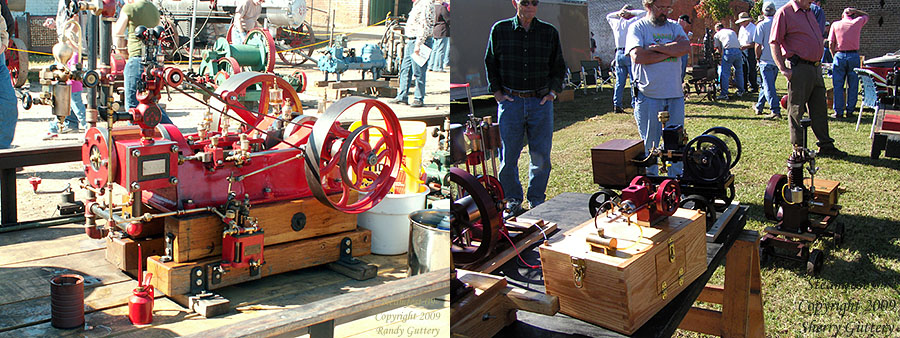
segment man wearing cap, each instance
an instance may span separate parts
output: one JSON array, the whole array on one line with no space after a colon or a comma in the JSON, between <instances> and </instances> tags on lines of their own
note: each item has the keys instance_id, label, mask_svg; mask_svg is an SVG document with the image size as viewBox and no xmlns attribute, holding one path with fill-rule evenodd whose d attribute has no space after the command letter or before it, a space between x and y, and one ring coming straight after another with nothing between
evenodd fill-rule
<instances>
[{"instance_id":1,"label":"man wearing cap","mask_svg":"<svg viewBox=\"0 0 900 338\"><path fill-rule=\"evenodd\" d=\"M519 176L518 163L526 138L530 155L529 180L526 198L533 208L543 203L551 169L551 154L553 127L553 101L561 90L566 69L558 32L554 26L536 18L538 0L511 0L517 13L514 17L496 22L491 29L485 59L488 86L498 104L498 119L501 143L499 178L507 200L506 208L509 214L517 215L523 212L523 191Z\"/></svg>"},{"instance_id":2,"label":"man wearing cap","mask_svg":"<svg viewBox=\"0 0 900 338\"><path fill-rule=\"evenodd\" d=\"M716 98L719 100L727 100L729 91L731 71L734 67L737 96L743 96L744 92L744 77L742 65L743 61L743 56L740 49L741 47L737 34L732 30L724 27L723 23L716 23L715 28L716 32L714 36L715 46L720 52L722 56L719 71L719 80L721 88L720 95Z\"/></svg>"},{"instance_id":3,"label":"man wearing cap","mask_svg":"<svg viewBox=\"0 0 900 338\"><path fill-rule=\"evenodd\" d=\"M643 0L643 4L648 13L646 17L632 24L629 28L624 49L631 55L633 66L632 74L633 86L636 90L634 115L637 126L647 152L654 147L659 146L662 126L658 118L658 112L668 111L669 115L668 125L684 125L684 96L679 74L681 66L680 58L690 51L690 43L683 29L673 21L669 21L667 15L673 11L673 0ZM672 165L668 172L671 177L682 173L682 163L678 162ZM647 168L647 173L654 175L658 173L658 169L655 165Z\"/></svg>"},{"instance_id":4,"label":"man wearing cap","mask_svg":"<svg viewBox=\"0 0 900 338\"><path fill-rule=\"evenodd\" d=\"M678 23L686 33L689 41L692 38L693 34L691 27L690 15L684 14L678 17ZM689 53L684 55L681 59L682 65L682 69L681 78L683 83L686 73L686 69L688 62Z\"/></svg>"},{"instance_id":5,"label":"man wearing cap","mask_svg":"<svg viewBox=\"0 0 900 338\"><path fill-rule=\"evenodd\" d=\"M831 117L836 118L843 118L846 111L847 117L851 117L857 103L859 79L853 69L860 66L860 57L858 51L860 44L861 27L866 24L869 17L866 12L853 8L845 8L841 20L832 23L828 39L831 50L834 51L832 69L833 74L834 100L833 108L835 112ZM845 79L848 84L845 103L844 87Z\"/></svg>"},{"instance_id":6,"label":"man wearing cap","mask_svg":"<svg viewBox=\"0 0 900 338\"><path fill-rule=\"evenodd\" d=\"M744 61L743 68L746 80L742 88L745 92L749 89L753 92L758 91L759 86L757 81L756 72L756 55L754 45L756 26L747 12L741 12L738 19L734 22L741 26L738 33L738 39L741 46Z\"/></svg>"},{"instance_id":7,"label":"man wearing cap","mask_svg":"<svg viewBox=\"0 0 900 338\"><path fill-rule=\"evenodd\" d=\"M770 43L767 41L770 35L772 23L772 19L775 14L776 10L774 3L768 1L763 4L762 11L764 15L764 19L757 26L755 34L755 53L758 57L758 66L762 79L762 91L760 91L757 102L754 108L757 115L762 115L766 102L768 102L772 113L767 117L771 119L781 119L779 99L776 90L775 85L778 69L772 56Z\"/></svg>"},{"instance_id":8,"label":"man wearing cap","mask_svg":"<svg viewBox=\"0 0 900 338\"><path fill-rule=\"evenodd\" d=\"M606 18L612 29L616 48L616 55L614 61L614 66L616 78L616 84L614 88L614 93L613 102L616 113L624 113L623 97L625 90L625 83L627 78L631 72L632 61L625 51L626 38L629 27L635 22L644 17L647 13L646 11L633 9L631 5L627 4L620 10L608 14Z\"/></svg>"},{"instance_id":9,"label":"man wearing cap","mask_svg":"<svg viewBox=\"0 0 900 338\"><path fill-rule=\"evenodd\" d=\"M819 155L837 157L848 155L834 146L834 140L829 136L824 82L821 72L820 62L824 49L822 33L810 8L810 0L792 0L776 11L773 21L769 40L772 50L772 56L779 70L788 80L788 99L787 105L789 120L791 143L795 146L804 146L803 131L800 122L804 113L808 110L812 129L818 141ZM790 60L790 69L786 63Z\"/></svg>"}]
</instances>

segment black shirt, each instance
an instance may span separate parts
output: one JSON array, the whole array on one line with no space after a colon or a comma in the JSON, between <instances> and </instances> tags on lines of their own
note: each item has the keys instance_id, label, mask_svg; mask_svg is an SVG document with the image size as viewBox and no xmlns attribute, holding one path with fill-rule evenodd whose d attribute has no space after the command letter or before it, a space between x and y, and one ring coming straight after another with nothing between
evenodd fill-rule
<instances>
[{"instance_id":1,"label":"black shirt","mask_svg":"<svg viewBox=\"0 0 900 338\"><path fill-rule=\"evenodd\" d=\"M485 61L489 88L492 93L500 90L505 87L511 89L521 91L536 90L547 88L557 93L562 92L562 83L566 70L557 29L552 25L534 18L528 32L519 23L518 16L509 19L498 21L492 28L486 52Z\"/></svg>"}]
</instances>

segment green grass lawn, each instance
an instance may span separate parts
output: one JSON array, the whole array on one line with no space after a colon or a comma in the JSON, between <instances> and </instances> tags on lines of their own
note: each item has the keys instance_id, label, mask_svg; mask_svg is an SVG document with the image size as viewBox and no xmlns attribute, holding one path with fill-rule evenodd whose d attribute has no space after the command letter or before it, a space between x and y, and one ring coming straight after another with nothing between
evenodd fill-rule
<instances>
[{"instance_id":1,"label":"green grass lawn","mask_svg":"<svg viewBox=\"0 0 900 338\"><path fill-rule=\"evenodd\" d=\"M805 275L805 264L778 260L762 267L763 297L767 335L774 337L805 337L810 336L865 337L900 336L900 226L900 218L896 208L900 203L900 159L869 159L871 140L867 137L873 112L865 111L859 132L854 130L856 120L829 121L830 133L837 147L849 153L849 157L840 159L819 158L816 163L820 170L816 178L840 181L847 190L838 200L843 208L838 220L846 226L844 245L836 248L830 239L820 240L813 246L826 252L825 264L820 275L813 277ZM736 200L750 207L746 229L761 231L771 224L764 217L762 205L766 182L774 174L786 174L786 161L791 151L787 118L772 122L754 114L751 108L756 96L725 102L700 101L699 94L687 99L685 128L691 138L711 127L722 126L732 129L740 138L743 145L741 160L733 170L736 184ZM590 148L612 139L640 139L632 115L612 113L612 88L606 85L598 95L592 89L586 94L578 90L574 101L556 104L552 159L553 167L547 193L548 199L565 192L592 193L598 190L592 179ZM859 308L847 311L821 310L814 314L809 308L810 301L837 304L859 302ZM477 115L495 114L496 108L491 99L479 102ZM527 182L528 154L525 150L519 164L522 183ZM464 104L453 104L453 118L458 121L468 109ZM719 267L710 282L721 285L724 281L724 267ZM777 85L779 94L786 95L786 83L780 75ZM887 325L892 326L892 333L871 332ZM824 332L812 333L810 324L820 325ZM692 337L698 334L680 331L677 336ZM810 145L813 149L815 139L810 129ZM826 79L826 86L831 88L830 79Z\"/></svg>"}]
</instances>

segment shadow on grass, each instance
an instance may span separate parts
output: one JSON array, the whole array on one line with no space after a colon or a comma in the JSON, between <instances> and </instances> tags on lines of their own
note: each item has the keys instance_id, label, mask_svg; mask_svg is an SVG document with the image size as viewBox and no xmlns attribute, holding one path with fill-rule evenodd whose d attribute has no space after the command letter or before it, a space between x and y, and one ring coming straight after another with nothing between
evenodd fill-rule
<instances>
[{"instance_id":1,"label":"shadow on grass","mask_svg":"<svg viewBox=\"0 0 900 338\"><path fill-rule=\"evenodd\" d=\"M883 263L887 261L895 261L900 259L900 245L893 243L900 239L900 229L893 220L841 213L835 221L844 225L845 229L843 243L836 247L833 239L825 237L813 242L813 247L822 249L825 255L824 265L820 274L809 279L811 284L817 288L834 288L882 286L894 288L900 283L900 273ZM789 260L776 258L763 266L788 270L801 277L806 277L806 264ZM775 226L763 216L763 207L759 204L749 204L748 216L764 223L768 226ZM847 249L854 259L848 260L834 255L833 251Z\"/></svg>"},{"instance_id":2,"label":"shadow on grass","mask_svg":"<svg viewBox=\"0 0 900 338\"><path fill-rule=\"evenodd\" d=\"M900 170L900 160L891 158L886 158L882 157L878 159L873 159L868 156L849 155L840 159L841 160L846 160L846 161L864 165L889 169Z\"/></svg>"},{"instance_id":3,"label":"shadow on grass","mask_svg":"<svg viewBox=\"0 0 900 338\"><path fill-rule=\"evenodd\" d=\"M687 101L686 104L691 104L701 106L707 106L719 108L732 108L734 109L747 108L747 104L740 104L743 103L741 100L729 100L728 102L714 101L699 101L695 102L691 101Z\"/></svg>"},{"instance_id":4,"label":"shadow on grass","mask_svg":"<svg viewBox=\"0 0 900 338\"><path fill-rule=\"evenodd\" d=\"M707 114L700 112L701 113L692 112L688 112L685 118L697 118L714 119L737 120L758 120L763 121L768 120L765 115L752 115L740 116L718 115ZM779 120L783 122L783 119ZM769 121L775 121L774 119Z\"/></svg>"}]
</instances>

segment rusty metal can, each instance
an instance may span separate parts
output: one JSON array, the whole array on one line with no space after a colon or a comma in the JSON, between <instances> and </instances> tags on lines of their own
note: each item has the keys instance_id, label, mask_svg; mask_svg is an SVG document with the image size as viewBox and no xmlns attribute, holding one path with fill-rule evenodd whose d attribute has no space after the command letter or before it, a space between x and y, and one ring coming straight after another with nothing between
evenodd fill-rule
<instances>
[{"instance_id":1,"label":"rusty metal can","mask_svg":"<svg viewBox=\"0 0 900 338\"><path fill-rule=\"evenodd\" d=\"M69 329L83 326L85 321L84 314L84 278L76 274L65 274L52 277L50 281L51 287L51 322L52 326L62 329Z\"/></svg>"}]
</instances>

